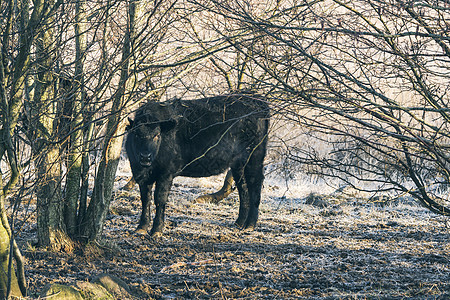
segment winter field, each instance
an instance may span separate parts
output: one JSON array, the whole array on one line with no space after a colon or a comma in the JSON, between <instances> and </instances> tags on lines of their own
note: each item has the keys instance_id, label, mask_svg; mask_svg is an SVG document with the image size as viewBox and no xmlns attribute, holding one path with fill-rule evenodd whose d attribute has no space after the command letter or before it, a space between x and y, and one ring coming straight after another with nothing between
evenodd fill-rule
<instances>
[{"instance_id":1,"label":"winter field","mask_svg":"<svg viewBox=\"0 0 450 300\"><path fill-rule=\"evenodd\" d=\"M120 190L130 176L128 164L125 160L120 166L116 182L116 190L101 242L71 253L51 253L34 248L30 243L35 237L35 223L30 221L18 239L27 261L26 274L29 280L30 298L36 298L44 285L51 282L73 285L92 280L97 274L106 273L119 277L130 286L129 299L450 299L450 236L447 218L431 213L406 197L386 202L377 202L358 192L346 189L338 191L322 182L311 184L306 177L293 179L287 184L275 176L267 176L264 186L259 223L255 231L240 231L233 226L238 210L238 199L236 191L218 204L194 202L197 196L220 189L224 175L201 179L177 178L169 198L165 231L162 237L152 238L134 233L140 212L139 192L137 187L128 192Z\"/></svg>"}]
</instances>

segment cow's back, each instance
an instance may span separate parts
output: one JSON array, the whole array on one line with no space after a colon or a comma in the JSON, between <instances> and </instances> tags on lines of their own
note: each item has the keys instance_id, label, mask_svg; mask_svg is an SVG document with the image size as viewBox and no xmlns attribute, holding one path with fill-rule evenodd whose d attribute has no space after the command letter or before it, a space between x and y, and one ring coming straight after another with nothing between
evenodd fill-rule
<instances>
[{"instance_id":1,"label":"cow's back","mask_svg":"<svg viewBox=\"0 0 450 300\"><path fill-rule=\"evenodd\" d=\"M247 160L251 152L257 147L266 147L264 142L268 130L269 108L265 102L249 95L230 95L187 101L174 102L175 110L181 116L177 129L177 141L183 165L180 175L196 177L208 176L221 173L234 164L242 163Z\"/></svg>"}]
</instances>

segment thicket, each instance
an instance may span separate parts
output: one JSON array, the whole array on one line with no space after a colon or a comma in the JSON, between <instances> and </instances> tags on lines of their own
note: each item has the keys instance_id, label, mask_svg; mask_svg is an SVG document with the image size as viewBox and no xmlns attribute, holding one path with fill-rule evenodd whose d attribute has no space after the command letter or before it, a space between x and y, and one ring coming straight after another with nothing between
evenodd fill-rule
<instances>
[{"instance_id":1,"label":"thicket","mask_svg":"<svg viewBox=\"0 0 450 300\"><path fill-rule=\"evenodd\" d=\"M450 214L447 192L450 176L449 152L450 26L450 3L446 0L404 1L400 0L248 1L187 0L155 1L103 1L22 0L18 1L0 1L0 172L0 238L0 255L3 263L0 272L0 297L26 295L22 258L13 237L21 230L15 219L16 211L26 209L28 199L36 199L38 233L38 246L69 251L75 241L85 242L99 237L108 210L128 116L144 101L157 101L175 96L189 98L225 93L231 90L252 89L265 96L271 105L274 119L283 119L301 128L303 135L313 142L299 146L294 140L279 140L286 162L301 164L309 173L337 178L355 187L376 193L389 192L394 196L409 194L435 213ZM95 183L89 187L90 176Z\"/></svg>"}]
</instances>

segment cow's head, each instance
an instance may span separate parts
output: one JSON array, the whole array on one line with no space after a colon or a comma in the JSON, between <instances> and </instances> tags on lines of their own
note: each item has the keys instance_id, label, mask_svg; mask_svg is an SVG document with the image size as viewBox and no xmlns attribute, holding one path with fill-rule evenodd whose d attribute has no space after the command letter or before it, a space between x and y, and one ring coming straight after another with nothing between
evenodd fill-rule
<instances>
[{"instance_id":1,"label":"cow's head","mask_svg":"<svg viewBox=\"0 0 450 300\"><path fill-rule=\"evenodd\" d=\"M126 127L130 134L133 135L133 151L135 157L143 167L150 167L158 154L163 136L175 127L177 122L173 119L158 121L151 120L148 118L142 116L137 118L133 121L129 118L130 125Z\"/></svg>"}]
</instances>

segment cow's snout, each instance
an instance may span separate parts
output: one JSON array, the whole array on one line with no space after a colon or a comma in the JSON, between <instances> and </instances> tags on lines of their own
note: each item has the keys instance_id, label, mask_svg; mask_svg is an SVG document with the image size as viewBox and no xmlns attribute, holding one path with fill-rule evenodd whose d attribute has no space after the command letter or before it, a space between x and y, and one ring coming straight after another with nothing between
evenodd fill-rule
<instances>
[{"instance_id":1,"label":"cow's snout","mask_svg":"<svg viewBox=\"0 0 450 300\"><path fill-rule=\"evenodd\" d=\"M140 163L143 166L150 166L153 160L153 154L151 153L141 153L143 152L139 153Z\"/></svg>"}]
</instances>

